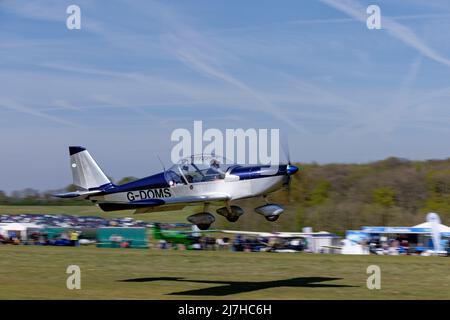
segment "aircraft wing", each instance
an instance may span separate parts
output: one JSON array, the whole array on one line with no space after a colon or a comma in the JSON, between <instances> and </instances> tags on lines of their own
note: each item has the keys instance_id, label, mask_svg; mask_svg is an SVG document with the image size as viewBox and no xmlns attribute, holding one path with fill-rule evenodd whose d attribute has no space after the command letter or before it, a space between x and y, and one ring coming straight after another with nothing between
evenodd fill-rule
<instances>
[{"instance_id":1,"label":"aircraft wing","mask_svg":"<svg viewBox=\"0 0 450 320\"><path fill-rule=\"evenodd\" d=\"M231 196L227 194L216 193L212 194L195 196L181 197L165 198L164 200L165 204L187 204L203 202L208 202L225 201L230 200Z\"/></svg>"},{"instance_id":2,"label":"aircraft wing","mask_svg":"<svg viewBox=\"0 0 450 320\"><path fill-rule=\"evenodd\" d=\"M252 235L264 237L268 237L273 236L273 233L267 232L259 232L247 231L229 230L221 230L221 232L231 234L237 234L248 235Z\"/></svg>"},{"instance_id":3,"label":"aircraft wing","mask_svg":"<svg viewBox=\"0 0 450 320\"><path fill-rule=\"evenodd\" d=\"M306 237L319 234L323 234L319 232L306 233L290 232L277 232L273 234L275 235L274 236L282 237L286 237L290 238L295 237Z\"/></svg>"},{"instance_id":4,"label":"aircraft wing","mask_svg":"<svg viewBox=\"0 0 450 320\"><path fill-rule=\"evenodd\" d=\"M161 232L167 234L188 234L203 233L208 233L221 232L221 230L214 229L204 230L195 231L189 230L174 230L166 229L161 231Z\"/></svg>"},{"instance_id":5,"label":"aircraft wing","mask_svg":"<svg viewBox=\"0 0 450 320\"><path fill-rule=\"evenodd\" d=\"M230 199L230 196L225 194L212 194L208 195L204 195L184 197L178 197L159 199L151 199L141 200L130 202L98 202L99 207L104 211L108 211L125 210L133 209L140 210L136 213L142 213L146 212L144 208L153 208L161 206L165 206L188 205L195 203L211 202L222 201L226 201Z\"/></svg>"},{"instance_id":6,"label":"aircraft wing","mask_svg":"<svg viewBox=\"0 0 450 320\"><path fill-rule=\"evenodd\" d=\"M306 237L317 234L325 234L320 232L312 233L307 233L285 232L261 232L249 231L229 230L222 230L223 233L238 234L248 235L252 235L264 237L270 237L289 238L293 238L297 237L301 238Z\"/></svg>"},{"instance_id":7,"label":"aircraft wing","mask_svg":"<svg viewBox=\"0 0 450 320\"><path fill-rule=\"evenodd\" d=\"M148 199L146 200L142 200L131 202L98 202L98 206L104 211L107 212L107 211L126 210L139 209L159 206L164 204L165 202L163 200L157 199Z\"/></svg>"},{"instance_id":8,"label":"aircraft wing","mask_svg":"<svg viewBox=\"0 0 450 320\"><path fill-rule=\"evenodd\" d=\"M334 249L338 250L342 250L344 248L341 246L320 246L323 248Z\"/></svg>"}]
</instances>

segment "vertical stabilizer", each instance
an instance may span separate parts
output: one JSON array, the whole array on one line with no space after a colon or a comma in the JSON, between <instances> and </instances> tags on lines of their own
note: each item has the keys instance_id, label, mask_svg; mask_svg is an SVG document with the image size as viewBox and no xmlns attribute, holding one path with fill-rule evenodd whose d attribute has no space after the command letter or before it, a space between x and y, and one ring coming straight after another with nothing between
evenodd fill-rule
<instances>
[{"instance_id":1,"label":"vertical stabilizer","mask_svg":"<svg viewBox=\"0 0 450 320\"><path fill-rule=\"evenodd\" d=\"M103 172L89 153L85 148L77 146L69 146L70 158L70 162L73 178L73 184L88 190L98 188L104 185L110 184L111 182Z\"/></svg>"}]
</instances>

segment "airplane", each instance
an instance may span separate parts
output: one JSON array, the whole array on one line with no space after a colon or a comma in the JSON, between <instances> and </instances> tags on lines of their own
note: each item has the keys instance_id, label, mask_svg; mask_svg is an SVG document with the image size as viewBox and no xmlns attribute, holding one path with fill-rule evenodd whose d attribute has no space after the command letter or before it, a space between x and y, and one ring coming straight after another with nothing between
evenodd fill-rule
<instances>
[{"instance_id":1,"label":"airplane","mask_svg":"<svg viewBox=\"0 0 450 320\"><path fill-rule=\"evenodd\" d=\"M288 156L288 164L275 166L263 165L248 165L226 164L230 162L220 156L210 155L195 155L184 158L167 170L138 180L120 185L114 185L103 172L87 150L80 146L69 146L70 162L73 178L73 184L82 189L74 192L63 193L53 195L60 198L80 198L89 200L96 204L104 211L113 211L134 209L136 213L143 213L163 211L181 210L187 206L194 206L203 205L203 211L191 215L186 219L191 223L196 225L201 230L207 230L215 220L215 216L208 211L211 206L221 206L215 211L220 215L224 216L229 222L236 222L244 212L243 208L231 204L234 200L262 196L267 204L254 208L256 212L262 215L269 221L276 221L284 210L280 205L267 202L268 194L290 184L291 176L300 169L296 166L291 164Z\"/></svg>"},{"instance_id":2,"label":"airplane","mask_svg":"<svg viewBox=\"0 0 450 320\"><path fill-rule=\"evenodd\" d=\"M186 246L186 248L190 248L193 244L197 243L200 233L206 233L215 232L219 230L200 231L194 224L191 230L173 230L163 229L160 223L153 223L152 229L153 233L153 238L156 240L164 240L174 245L178 244L182 244Z\"/></svg>"},{"instance_id":3,"label":"airplane","mask_svg":"<svg viewBox=\"0 0 450 320\"><path fill-rule=\"evenodd\" d=\"M258 238L257 242L261 245L266 247L261 251L282 252L296 252L305 250L305 244L308 239L316 235L330 235L330 233L324 231L316 232L270 232L250 231L228 230L220 230L220 233L240 235L238 236L246 235ZM301 238L303 243L299 242ZM261 241L261 238L266 240Z\"/></svg>"}]
</instances>

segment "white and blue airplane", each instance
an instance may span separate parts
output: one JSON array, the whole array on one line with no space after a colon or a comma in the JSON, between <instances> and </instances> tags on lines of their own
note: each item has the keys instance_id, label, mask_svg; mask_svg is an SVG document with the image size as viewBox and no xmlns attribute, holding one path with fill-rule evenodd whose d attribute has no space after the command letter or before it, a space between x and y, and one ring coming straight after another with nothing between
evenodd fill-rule
<instances>
[{"instance_id":1,"label":"white and blue airplane","mask_svg":"<svg viewBox=\"0 0 450 320\"><path fill-rule=\"evenodd\" d=\"M266 165L230 165L220 157L212 155L201 155L184 158L168 170L131 182L120 185L113 184L103 172L95 161L84 147L72 146L69 150L73 180L73 184L82 189L78 191L54 195L61 198L82 198L91 201L96 204L104 211L110 211L134 209L136 213L143 213L163 211L181 210L187 206L203 206L203 211L191 215L186 219L202 230L207 230L215 220L214 216L208 212L210 206L219 206L216 212L231 222L236 222L245 211L238 206L230 204L233 200L262 196L266 200L266 204L256 208L256 212L262 215L269 221L276 221L284 209L279 205L269 203L266 198L268 194L277 190L290 183L291 175L297 172L298 168L290 163L274 167Z\"/></svg>"}]
</instances>

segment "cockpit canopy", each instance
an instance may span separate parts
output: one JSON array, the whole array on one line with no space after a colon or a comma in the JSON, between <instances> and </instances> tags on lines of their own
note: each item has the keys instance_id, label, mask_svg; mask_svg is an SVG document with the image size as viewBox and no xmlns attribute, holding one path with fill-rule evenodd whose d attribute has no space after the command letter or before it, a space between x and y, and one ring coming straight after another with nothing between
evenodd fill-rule
<instances>
[{"instance_id":1,"label":"cockpit canopy","mask_svg":"<svg viewBox=\"0 0 450 320\"><path fill-rule=\"evenodd\" d=\"M170 186L178 184L183 184L200 182L211 181L222 179L224 179L226 173L229 168L235 166L222 157L213 155L194 155L182 159L165 172L165 177Z\"/></svg>"}]
</instances>

